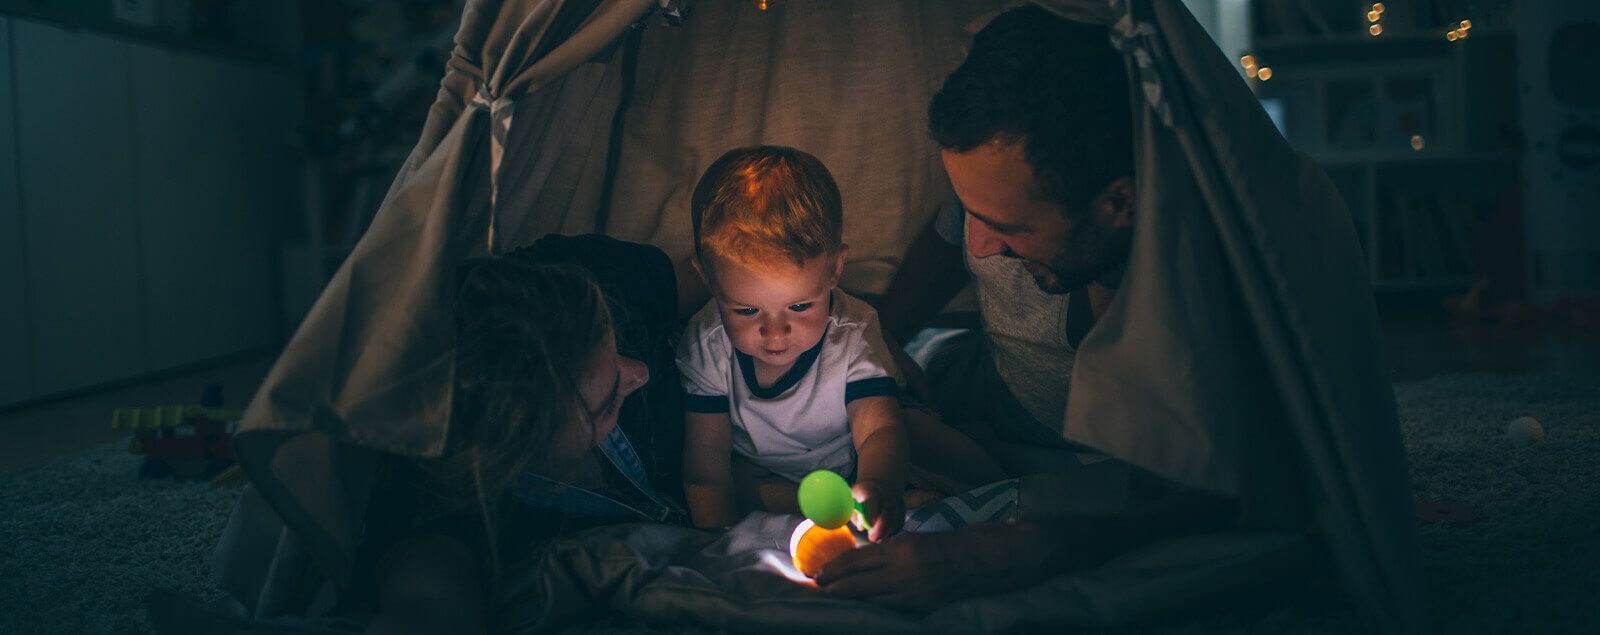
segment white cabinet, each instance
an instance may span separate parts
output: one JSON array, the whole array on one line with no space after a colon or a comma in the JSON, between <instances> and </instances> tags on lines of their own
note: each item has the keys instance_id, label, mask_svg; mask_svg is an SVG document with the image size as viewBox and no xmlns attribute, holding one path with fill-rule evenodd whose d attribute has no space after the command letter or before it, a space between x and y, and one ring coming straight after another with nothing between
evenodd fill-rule
<instances>
[{"instance_id":1,"label":"white cabinet","mask_svg":"<svg viewBox=\"0 0 1600 635\"><path fill-rule=\"evenodd\" d=\"M14 18L12 47L23 220L33 342L35 394L44 395L141 374L149 368L144 344L143 279L138 264L142 238L136 203L139 191L134 168L128 65L129 45L120 41Z\"/></svg>"},{"instance_id":2,"label":"white cabinet","mask_svg":"<svg viewBox=\"0 0 1600 635\"><path fill-rule=\"evenodd\" d=\"M145 300L143 304L151 369L161 369L267 346L275 339L276 309L273 291L269 214L285 212L287 208L270 206L274 196L282 198L283 187L271 187L288 156L285 113L293 111L293 86L284 78L261 87L275 76L237 63L132 44L131 69L138 202ZM279 89L275 97L267 89Z\"/></svg>"},{"instance_id":3,"label":"white cabinet","mask_svg":"<svg viewBox=\"0 0 1600 635\"><path fill-rule=\"evenodd\" d=\"M291 145L299 119L299 85L288 69L215 55L149 45L23 19L0 17L0 128L0 407L269 347L278 342L274 217L301 218L298 162Z\"/></svg>"},{"instance_id":4,"label":"white cabinet","mask_svg":"<svg viewBox=\"0 0 1600 635\"><path fill-rule=\"evenodd\" d=\"M11 20L0 15L0 405L26 399L33 395L25 261L23 253L24 241L18 173L16 136L10 53Z\"/></svg>"}]
</instances>

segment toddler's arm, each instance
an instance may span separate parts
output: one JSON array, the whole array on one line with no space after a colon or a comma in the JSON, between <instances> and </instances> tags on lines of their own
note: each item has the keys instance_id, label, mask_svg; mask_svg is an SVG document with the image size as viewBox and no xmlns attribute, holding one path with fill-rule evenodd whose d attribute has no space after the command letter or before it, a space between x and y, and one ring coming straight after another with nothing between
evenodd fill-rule
<instances>
[{"instance_id":1,"label":"toddler's arm","mask_svg":"<svg viewBox=\"0 0 1600 635\"><path fill-rule=\"evenodd\" d=\"M852 400L847 406L852 434L858 457L857 477L854 489L857 499L864 503L871 523L870 539L876 543L898 532L904 520L904 497L908 468L908 449L900 418L900 407L895 396L872 396Z\"/></svg>"},{"instance_id":2,"label":"toddler's arm","mask_svg":"<svg viewBox=\"0 0 1600 635\"><path fill-rule=\"evenodd\" d=\"M732 498L731 477L731 422L728 413L709 413L687 412L686 417L684 460L684 490L691 517L696 526L702 528L717 528L731 526L736 520Z\"/></svg>"}]
</instances>

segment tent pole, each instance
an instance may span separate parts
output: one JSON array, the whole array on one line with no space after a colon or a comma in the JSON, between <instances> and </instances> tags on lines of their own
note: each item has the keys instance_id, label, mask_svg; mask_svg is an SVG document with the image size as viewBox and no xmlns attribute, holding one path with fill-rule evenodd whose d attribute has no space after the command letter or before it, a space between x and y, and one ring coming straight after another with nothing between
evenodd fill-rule
<instances>
[{"instance_id":1,"label":"tent pole","mask_svg":"<svg viewBox=\"0 0 1600 635\"><path fill-rule=\"evenodd\" d=\"M628 35L623 53L621 77L622 86L618 104L611 126L600 199L595 219L594 233L605 233L608 225L620 157L626 114L630 108L634 96L638 58L642 29L635 26Z\"/></svg>"}]
</instances>

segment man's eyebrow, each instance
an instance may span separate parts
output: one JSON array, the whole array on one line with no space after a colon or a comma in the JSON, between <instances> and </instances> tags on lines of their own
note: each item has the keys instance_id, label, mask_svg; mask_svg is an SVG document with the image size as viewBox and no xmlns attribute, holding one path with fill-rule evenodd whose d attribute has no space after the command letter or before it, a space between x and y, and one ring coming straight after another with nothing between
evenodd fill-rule
<instances>
[{"instance_id":1,"label":"man's eyebrow","mask_svg":"<svg viewBox=\"0 0 1600 635\"><path fill-rule=\"evenodd\" d=\"M997 222L971 210L970 208L965 208L966 213L970 215L991 228L1000 231L1013 231L1027 229L1027 225L1023 224L1005 224Z\"/></svg>"}]
</instances>

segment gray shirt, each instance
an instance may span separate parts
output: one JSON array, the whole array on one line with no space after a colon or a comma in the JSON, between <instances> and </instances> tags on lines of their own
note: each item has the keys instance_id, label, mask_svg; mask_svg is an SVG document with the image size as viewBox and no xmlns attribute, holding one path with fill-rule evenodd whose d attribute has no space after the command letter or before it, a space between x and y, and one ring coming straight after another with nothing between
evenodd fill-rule
<instances>
[{"instance_id":1,"label":"gray shirt","mask_svg":"<svg viewBox=\"0 0 1600 635\"><path fill-rule=\"evenodd\" d=\"M1059 435L1063 429L1075 349L1068 340L1067 322L1069 294L1049 294L1040 290L1018 259L1003 257L975 258L968 249L964 237L966 213L958 199L952 196L940 207L935 227L943 239L961 247L966 265L973 278L984 334L998 373L1014 397L1034 418L1037 423Z\"/></svg>"}]
</instances>

